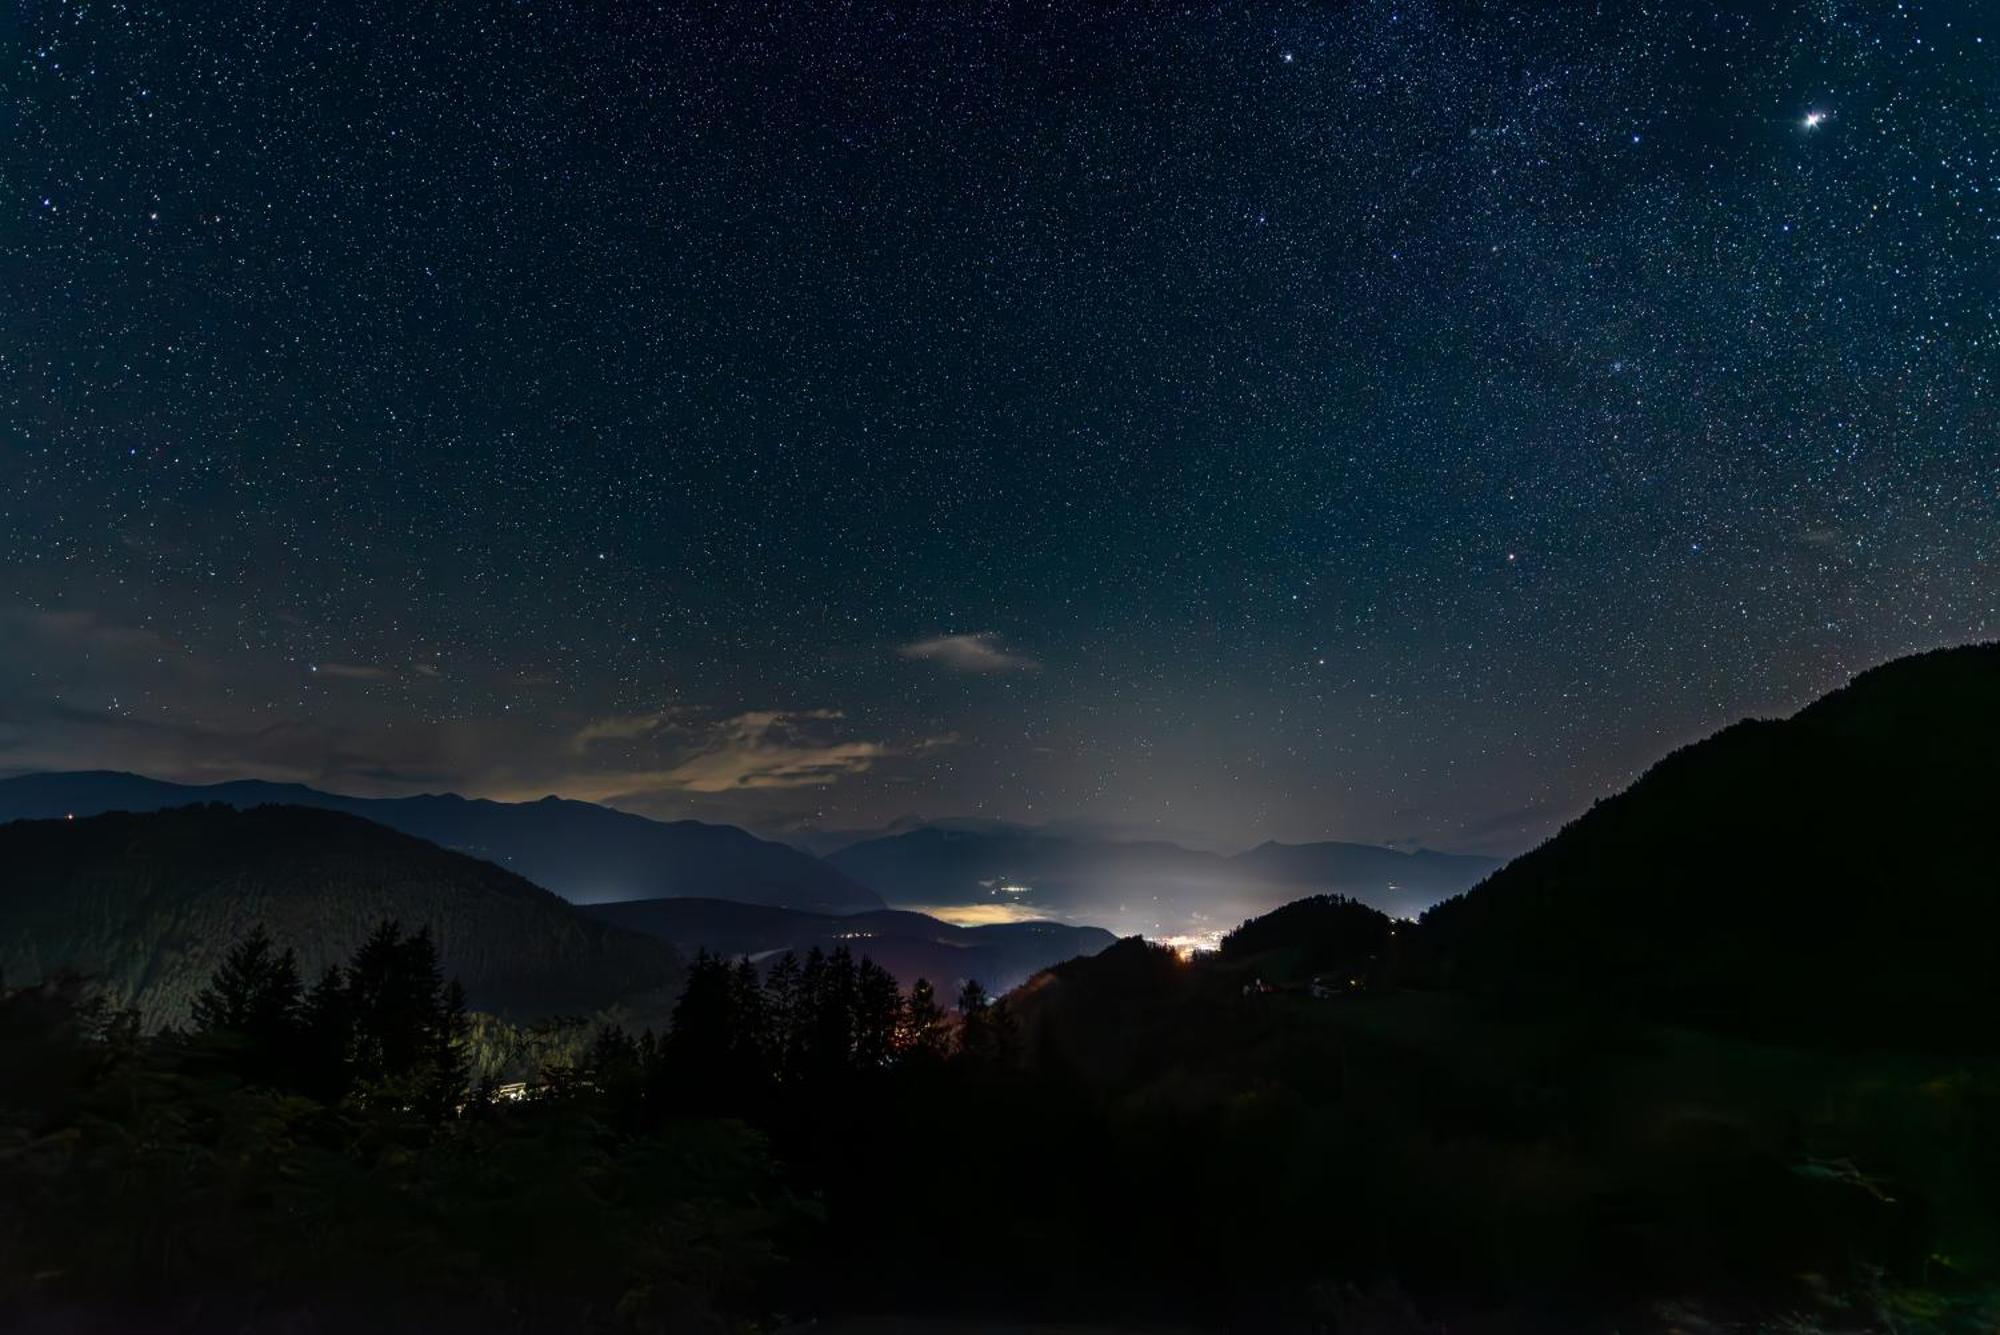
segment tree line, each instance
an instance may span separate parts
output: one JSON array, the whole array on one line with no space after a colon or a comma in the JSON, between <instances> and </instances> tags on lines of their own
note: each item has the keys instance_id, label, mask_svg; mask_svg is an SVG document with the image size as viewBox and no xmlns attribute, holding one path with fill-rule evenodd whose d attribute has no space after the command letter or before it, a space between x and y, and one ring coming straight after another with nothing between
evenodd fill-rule
<instances>
[{"instance_id":1,"label":"tree line","mask_svg":"<svg viewBox=\"0 0 2000 1335\"><path fill-rule=\"evenodd\" d=\"M1778 1104L1744 1103L1754 1121L1661 1139L1657 1111L1683 1102L1679 1058L1615 1016L1501 1012L1450 995L1382 992L1328 1005L1286 991L1246 998L1245 982L1403 958L1404 940L1339 900L1294 908L1283 932L1246 929L1195 961L1136 940L1057 968L1015 1007L968 983L950 1003L841 948L757 964L701 953L660 1029L578 1021L535 1044L531 1098L503 1099L478 1044L491 1018L467 1014L429 934L382 923L346 961L311 981L266 932L239 941L200 992L190 1027L150 1034L69 979L0 991L0 1330L98 1328L595 1332L768 1330L846 1310L1173 1321L1272 1331L1431 1331L1403 1298L1491 1305L1509 1330L1622 1329L1640 1302L1729 1280L1745 1315L1787 1302L1793 1275L1825 1275L1845 1310L1895 1298L1878 1273L1967 1324L1899 1322L1900 1331L1990 1330L2000 1297L1935 1285L1943 1222L1967 1239L1992 1215L1994 1074L1986 1067L1910 1084L1897 1063L1846 1069L1843 1099L1866 1075L1877 1092L1809 1125ZM1695 1050L1703 1080L1765 1090L1770 1055L1717 1044Z\"/></svg>"},{"instance_id":2,"label":"tree line","mask_svg":"<svg viewBox=\"0 0 2000 1335\"><path fill-rule=\"evenodd\" d=\"M991 998L977 980L965 981L950 1012L940 1002L932 983L918 978L906 995L888 970L842 945L828 952L815 946L802 957L788 951L765 971L750 961L698 952L665 1035L604 1024L573 1069L546 1071L545 1082L583 1081L619 1097L628 1111L645 1115L738 1115L763 1120L784 1100L904 1069L932 1068L953 1061L982 1066L1010 1064L1019 1058L1018 1027L1004 998Z\"/></svg>"},{"instance_id":3,"label":"tree line","mask_svg":"<svg viewBox=\"0 0 2000 1335\"><path fill-rule=\"evenodd\" d=\"M427 926L408 934L396 921L383 921L370 933L347 964L330 965L308 990L301 981L294 948L279 949L261 924L231 950L193 1002L191 1038L248 1082L291 1090L331 1104L353 1096L390 1101L438 1119L458 1110L467 1084L466 1042L468 1023L463 989L443 974L438 947Z\"/></svg>"},{"instance_id":4,"label":"tree line","mask_svg":"<svg viewBox=\"0 0 2000 1335\"><path fill-rule=\"evenodd\" d=\"M991 997L977 980L964 981L949 1011L928 980L918 978L906 994L888 970L845 946L785 953L767 969L702 950L695 957L665 1033L570 1020L587 1035L563 1060L551 1061L525 1082L536 1097L588 1091L618 1094L627 1113L653 1115L761 1115L781 1096L908 1066L1011 1064L1020 1058L1019 1029L1005 999ZM329 966L309 988L300 977L295 950L280 947L261 925L232 947L194 1002L187 1040L242 1080L337 1103L346 1099L383 1100L438 1120L492 1099L495 1080L472 1081L469 1051L473 1029L461 987L443 974L438 947L427 926L408 933L395 921L378 924L346 964Z\"/></svg>"}]
</instances>

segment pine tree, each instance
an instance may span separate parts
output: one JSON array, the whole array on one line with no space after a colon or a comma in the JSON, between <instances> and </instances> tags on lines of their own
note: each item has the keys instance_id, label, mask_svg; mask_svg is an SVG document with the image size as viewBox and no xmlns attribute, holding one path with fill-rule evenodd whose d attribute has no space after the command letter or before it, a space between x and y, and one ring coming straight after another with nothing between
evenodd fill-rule
<instances>
[{"instance_id":1,"label":"pine tree","mask_svg":"<svg viewBox=\"0 0 2000 1335\"><path fill-rule=\"evenodd\" d=\"M400 924L387 920L380 922L354 954L344 973L345 1006L349 1022L349 1060L356 1079L364 1083L379 1083L409 1066L414 1054L410 1042L410 1000L402 969L402 933Z\"/></svg>"},{"instance_id":2,"label":"pine tree","mask_svg":"<svg viewBox=\"0 0 2000 1335\"><path fill-rule=\"evenodd\" d=\"M929 980L918 978L913 985L903 1011L896 1046L902 1061L932 1062L943 1057L947 1049L949 1037L944 1011L937 1001L935 990Z\"/></svg>"},{"instance_id":3,"label":"pine tree","mask_svg":"<svg viewBox=\"0 0 2000 1335\"><path fill-rule=\"evenodd\" d=\"M193 1001L193 1020L198 1032L226 1031L246 1036L257 1034L282 1034L296 1021L301 989L294 951L277 952L266 928L261 924L229 951L208 984Z\"/></svg>"},{"instance_id":4,"label":"pine tree","mask_svg":"<svg viewBox=\"0 0 2000 1335\"><path fill-rule=\"evenodd\" d=\"M379 1086L399 1102L432 1116L444 1116L461 1096L467 1082L465 1044L467 1027L463 990L456 981L445 981L436 944L427 927L408 937L394 921L384 921L362 945L344 973L345 1005L350 1026L349 1055L353 1075L363 1086Z\"/></svg>"},{"instance_id":5,"label":"pine tree","mask_svg":"<svg viewBox=\"0 0 2000 1335\"><path fill-rule=\"evenodd\" d=\"M990 999L983 985L977 979L968 979L962 987L957 1004L959 1015L959 1051L965 1056L982 1062L991 1056L991 1034L989 1022Z\"/></svg>"},{"instance_id":6,"label":"pine tree","mask_svg":"<svg viewBox=\"0 0 2000 1335\"><path fill-rule=\"evenodd\" d=\"M821 1014L827 997L829 968L827 956L817 945L808 950L801 967L792 1023L794 1049L790 1068L796 1080L810 1080L818 1074L821 1050Z\"/></svg>"},{"instance_id":7,"label":"pine tree","mask_svg":"<svg viewBox=\"0 0 2000 1335\"><path fill-rule=\"evenodd\" d=\"M731 975L731 1063L734 1079L749 1087L761 1087L771 1079L773 1072L773 1035L768 1006L757 968L746 956L738 961Z\"/></svg>"},{"instance_id":8,"label":"pine tree","mask_svg":"<svg viewBox=\"0 0 2000 1335\"><path fill-rule=\"evenodd\" d=\"M1019 1023L1003 995L993 1000L986 1010L986 1031L990 1057L993 1062L1005 1067L1018 1065L1022 1050Z\"/></svg>"},{"instance_id":9,"label":"pine tree","mask_svg":"<svg viewBox=\"0 0 2000 1335\"><path fill-rule=\"evenodd\" d=\"M768 972L765 981L765 1011L769 1032L770 1059L774 1073L782 1084L795 1081L801 1073L801 1059L804 1046L801 1021L802 973L799 960L793 952L787 951Z\"/></svg>"},{"instance_id":10,"label":"pine tree","mask_svg":"<svg viewBox=\"0 0 2000 1335\"><path fill-rule=\"evenodd\" d=\"M604 1097L614 1114L630 1124L638 1118L644 1101L645 1070L640 1042L616 1024L606 1024L599 1028L583 1061L581 1074L585 1083Z\"/></svg>"},{"instance_id":11,"label":"pine tree","mask_svg":"<svg viewBox=\"0 0 2000 1335\"><path fill-rule=\"evenodd\" d=\"M458 1105L470 1084L468 1041L470 1027L463 985L455 978L445 983L433 1012L435 1019L428 1035L430 1046L426 1073L430 1094L429 1105L435 1114L442 1116ZM418 935L428 945L428 929ZM430 955L434 964L437 958L434 950Z\"/></svg>"},{"instance_id":12,"label":"pine tree","mask_svg":"<svg viewBox=\"0 0 2000 1335\"><path fill-rule=\"evenodd\" d=\"M732 1103L732 1070L736 1050L733 971L728 962L702 948L690 965L687 982L674 1008L666 1052L683 1105L705 1111L721 1111Z\"/></svg>"},{"instance_id":13,"label":"pine tree","mask_svg":"<svg viewBox=\"0 0 2000 1335\"><path fill-rule=\"evenodd\" d=\"M822 1076L835 1076L851 1070L854 1060L854 1045L858 992L856 967L850 950L843 944L826 957L820 988L814 999L812 1069Z\"/></svg>"},{"instance_id":14,"label":"pine tree","mask_svg":"<svg viewBox=\"0 0 2000 1335\"><path fill-rule=\"evenodd\" d=\"M287 1085L296 1079L301 1019L301 987L294 951L277 952L267 930L261 924L231 950L192 1005L195 1031L209 1040L215 1050L229 1053L230 1062L242 1077L255 1083Z\"/></svg>"},{"instance_id":15,"label":"pine tree","mask_svg":"<svg viewBox=\"0 0 2000 1335\"><path fill-rule=\"evenodd\" d=\"M598 1029L585 1062L593 1075L600 1077L619 1077L636 1068L639 1058L639 1043L618 1024L605 1024Z\"/></svg>"},{"instance_id":16,"label":"pine tree","mask_svg":"<svg viewBox=\"0 0 2000 1335\"><path fill-rule=\"evenodd\" d=\"M865 956L857 969L854 1056L855 1065L862 1070L876 1070L888 1066L896 1051L898 1034L903 1021L903 999L894 976Z\"/></svg>"},{"instance_id":17,"label":"pine tree","mask_svg":"<svg viewBox=\"0 0 2000 1335\"><path fill-rule=\"evenodd\" d=\"M346 974L338 965L329 965L302 1003L298 1068L301 1087L306 1093L327 1103L337 1102L348 1093L351 1078L350 1055L353 1027Z\"/></svg>"}]
</instances>

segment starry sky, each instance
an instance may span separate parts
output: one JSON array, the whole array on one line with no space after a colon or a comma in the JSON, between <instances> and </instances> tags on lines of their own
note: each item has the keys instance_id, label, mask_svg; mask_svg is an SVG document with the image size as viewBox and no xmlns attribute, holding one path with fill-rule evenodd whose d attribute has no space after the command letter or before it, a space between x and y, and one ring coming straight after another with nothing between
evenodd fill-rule
<instances>
[{"instance_id":1,"label":"starry sky","mask_svg":"<svg viewBox=\"0 0 2000 1335\"><path fill-rule=\"evenodd\" d=\"M285 777L356 793L562 794L776 830L863 827L908 813L1115 822L1218 847L1326 836L1503 853L1523 848L1668 749L1743 714L1786 709L1897 653L2000 634L2000 6L1967 0L1059 5L467 0L435 5L17 0L0 29L0 771L113 766L180 778Z\"/></svg>"}]
</instances>

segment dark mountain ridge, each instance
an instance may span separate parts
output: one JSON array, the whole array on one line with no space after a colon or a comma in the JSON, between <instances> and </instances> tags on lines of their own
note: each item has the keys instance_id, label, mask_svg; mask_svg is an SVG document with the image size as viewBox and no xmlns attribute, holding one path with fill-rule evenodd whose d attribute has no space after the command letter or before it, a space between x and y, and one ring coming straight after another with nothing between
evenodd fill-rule
<instances>
[{"instance_id":1,"label":"dark mountain ridge","mask_svg":"<svg viewBox=\"0 0 2000 1335\"><path fill-rule=\"evenodd\" d=\"M345 960L380 921L393 918L412 931L428 925L439 943L445 971L462 982L473 1008L516 1017L589 1012L618 1003L650 1003L663 1013L682 980L680 956L659 940L606 925L510 871L344 813L299 807L202 805L166 810L0 825L0 977L19 985L69 967L95 980L117 1003L135 1005L148 1024L177 1023L231 945L262 923L279 942L295 946L308 983L327 965Z\"/></svg>"},{"instance_id":2,"label":"dark mountain ridge","mask_svg":"<svg viewBox=\"0 0 2000 1335\"><path fill-rule=\"evenodd\" d=\"M0 781L0 821L160 809L214 801L237 807L279 804L341 811L498 864L576 902L687 896L733 899L816 911L839 912L882 907L880 898L817 858L730 826L691 821L664 822L598 805L550 796L525 804L440 794L395 798L356 798L299 785L242 780L209 785L182 785L113 770L33 774Z\"/></svg>"},{"instance_id":3,"label":"dark mountain ridge","mask_svg":"<svg viewBox=\"0 0 2000 1335\"><path fill-rule=\"evenodd\" d=\"M1452 987L1514 998L1629 1006L1666 1019L1803 1036L1902 1042L1924 1035L1989 1043L2000 978L2000 644L1921 654L1878 667L1786 719L1744 721L1666 757L1624 792L1601 801L1549 841L1425 916L1420 937Z\"/></svg>"}]
</instances>

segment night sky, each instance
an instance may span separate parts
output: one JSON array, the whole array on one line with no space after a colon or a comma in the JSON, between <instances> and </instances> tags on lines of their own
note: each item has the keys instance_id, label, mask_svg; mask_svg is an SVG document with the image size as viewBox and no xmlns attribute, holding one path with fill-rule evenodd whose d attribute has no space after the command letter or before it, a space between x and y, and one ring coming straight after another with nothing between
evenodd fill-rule
<instances>
[{"instance_id":1,"label":"night sky","mask_svg":"<svg viewBox=\"0 0 2000 1335\"><path fill-rule=\"evenodd\" d=\"M1219 847L1326 836L1513 852L1674 746L1745 713L1790 708L1887 656L2000 633L2000 6L1984 3L1098 5L481 3L15 3L0 29L0 771L111 766L180 778L279 777L360 793L563 794L774 829L867 826L910 812L1135 823Z\"/></svg>"}]
</instances>

